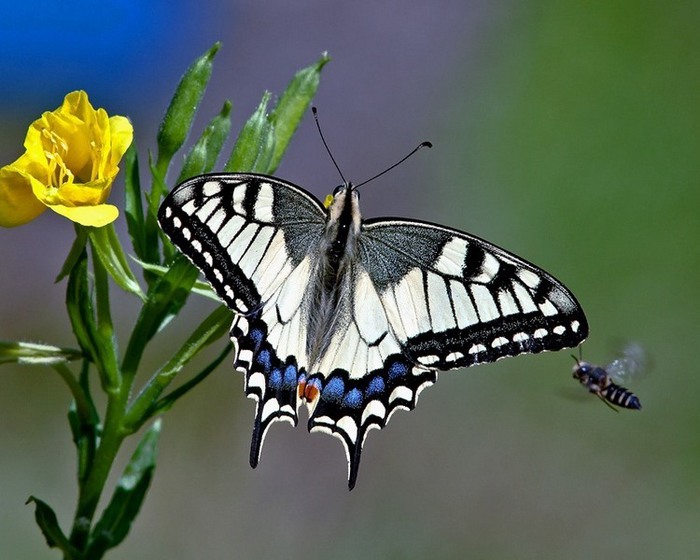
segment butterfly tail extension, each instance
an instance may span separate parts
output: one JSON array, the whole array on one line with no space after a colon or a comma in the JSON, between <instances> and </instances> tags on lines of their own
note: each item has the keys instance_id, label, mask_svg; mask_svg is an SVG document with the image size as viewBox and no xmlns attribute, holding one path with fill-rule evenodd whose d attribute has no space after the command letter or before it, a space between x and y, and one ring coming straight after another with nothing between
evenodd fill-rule
<instances>
[{"instance_id":1,"label":"butterfly tail extension","mask_svg":"<svg viewBox=\"0 0 700 560\"><path fill-rule=\"evenodd\" d=\"M346 453L348 464L348 486L351 491L356 483L363 445L370 430L384 428L395 411L399 409L412 410L416 405L420 392L437 381L437 371L410 364L404 356L394 355L386 359L382 367L360 378L350 378L347 371L336 370L323 381L317 404L309 420L308 427L310 432L318 431L332 435L342 442Z\"/></svg>"},{"instance_id":2,"label":"butterfly tail extension","mask_svg":"<svg viewBox=\"0 0 700 560\"><path fill-rule=\"evenodd\" d=\"M231 338L237 349L233 366L245 375L245 394L256 401L256 409L250 453L250 464L254 469L259 461L265 436L270 426L277 421L286 421L295 426L298 420L296 409L296 392L298 369L292 358L282 362L275 351L266 340L268 331L265 324L260 318L260 311L248 317L240 315L235 318L230 331Z\"/></svg>"}]
</instances>

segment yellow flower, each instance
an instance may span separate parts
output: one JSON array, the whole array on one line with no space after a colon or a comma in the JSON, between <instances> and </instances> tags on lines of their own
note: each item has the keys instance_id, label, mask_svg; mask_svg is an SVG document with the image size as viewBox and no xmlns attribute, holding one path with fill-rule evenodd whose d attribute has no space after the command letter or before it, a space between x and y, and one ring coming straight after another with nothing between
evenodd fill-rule
<instances>
[{"instance_id":1,"label":"yellow flower","mask_svg":"<svg viewBox=\"0 0 700 560\"><path fill-rule=\"evenodd\" d=\"M100 227L113 222L118 216L118 207L106 203L113 181L119 170L118 164L133 139L133 127L126 117L118 116L109 117L104 109L94 109L84 91L74 91L66 96L61 107L51 112L46 112L30 126L24 144L26 152L13 163L0 169L0 226L11 227L21 225L35 218L47 208L81 225Z\"/></svg>"}]
</instances>

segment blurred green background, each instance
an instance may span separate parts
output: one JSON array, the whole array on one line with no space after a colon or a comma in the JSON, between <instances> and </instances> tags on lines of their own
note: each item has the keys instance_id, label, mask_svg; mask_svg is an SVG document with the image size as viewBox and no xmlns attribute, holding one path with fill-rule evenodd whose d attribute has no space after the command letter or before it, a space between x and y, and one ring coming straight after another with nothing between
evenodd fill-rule
<instances>
[{"instance_id":1,"label":"blurred green background","mask_svg":"<svg viewBox=\"0 0 700 560\"><path fill-rule=\"evenodd\" d=\"M572 289L585 309L592 329L583 358L605 364L619 339L640 340L654 359L649 373L631 385L645 409L615 414L574 384L568 352L524 357L443 375L411 414L397 413L388 428L367 438L357 489L347 493L345 455L336 440L278 424L269 433L260 466L254 472L247 463L254 404L244 398L241 377L227 364L166 416L155 483L128 540L110 558L484 558L693 558L700 547L700 379L695 348L700 312L696 294L700 278L700 67L699 2L434 2L409 6L397 0L362 5L219 1L203 5L144 3L107 13L88 34L64 11L58 36L35 14L5 14L18 35L13 48L1 54L0 156L6 164L19 155L27 125L43 111L55 108L69 89L86 88L94 104L133 118L142 159L154 143L156 128L181 71L216 40L224 41L200 117L203 124L228 96L234 100L235 127L244 121L265 89L280 91L292 74L327 49L334 59L325 69L317 101L325 133L346 176L358 181L382 169L424 138L436 144L363 191L364 215L405 215L451 225L495 242L552 272ZM70 397L54 373L41 369L4 366L0 374L0 558L51 558L25 501L31 493L54 505L63 524L70 522L75 495L75 461L65 414ZM51 284L73 238L69 222L45 214L32 224L0 232L0 337L71 345L72 338L62 306L64 286ZM323 197L339 180L307 118L278 173ZM158 342L162 353L145 364L154 368L167 353L168 337L184 338L189 326L183 320ZM127 333L135 307L125 296L117 314ZM136 46L115 50L113 42L130 29L139 33ZM206 304L193 300L186 319L204 316ZM46 51L22 48L39 36L46 40ZM116 185L112 197L121 206L121 184Z\"/></svg>"}]
</instances>

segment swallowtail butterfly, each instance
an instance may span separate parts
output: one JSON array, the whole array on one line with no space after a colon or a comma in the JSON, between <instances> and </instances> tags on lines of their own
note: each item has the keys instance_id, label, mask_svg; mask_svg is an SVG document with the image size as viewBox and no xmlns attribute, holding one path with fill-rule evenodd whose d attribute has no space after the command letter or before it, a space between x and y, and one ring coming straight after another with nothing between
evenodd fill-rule
<instances>
[{"instance_id":1,"label":"swallowtail butterfly","mask_svg":"<svg viewBox=\"0 0 700 560\"><path fill-rule=\"evenodd\" d=\"M646 354L643 347L637 343L629 343L623 349L620 356L604 367L582 361L573 356L576 363L573 369L573 377L577 380L592 393L596 395L606 404L617 411L613 405L624 408L638 410L642 408L641 404L637 396L620 384L631 377L638 374L645 368L646 361Z\"/></svg>"},{"instance_id":2,"label":"swallowtail butterfly","mask_svg":"<svg viewBox=\"0 0 700 560\"><path fill-rule=\"evenodd\" d=\"M157 219L170 240L200 269L215 291L235 315L230 333L235 346L235 368L245 375L245 394L257 401L250 454L250 465L257 466L266 432L276 420L297 424L299 408L305 403L309 411L308 430L328 433L340 439L347 454L350 490L355 486L363 443L370 429L382 429L397 409L414 409L420 391L436 382L437 371L466 367L524 353L559 350L580 344L589 333L585 315L571 292L550 274L489 242L457 230L425 222L394 218L362 220L358 192L350 182L336 188L328 208L304 189L276 177L250 173L220 173L194 177L177 186L164 200Z\"/></svg>"}]
</instances>

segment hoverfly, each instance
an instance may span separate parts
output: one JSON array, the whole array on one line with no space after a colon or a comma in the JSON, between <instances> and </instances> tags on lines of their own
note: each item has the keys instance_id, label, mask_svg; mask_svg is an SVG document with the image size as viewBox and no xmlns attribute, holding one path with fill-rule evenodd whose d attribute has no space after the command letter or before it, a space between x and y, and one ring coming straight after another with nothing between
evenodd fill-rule
<instances>
[{"instance_id":1,"label":"hoverfly","mask_svg":"<svg viewBox=\"0 0 700 560\"><path fill-rule=\"evenodd\" d=\"M646 363L646 354L642 346L638 343L628 343L623 349L620 356L604 367L596 365L572 356L576 362L573 368L573 377L577 380L592 393L599 397L605 404L617 412L617 407L638 410L642 408L638 397L633 393L621 385L621 383L643 370Z\"/></svg>"}]
</instances>

